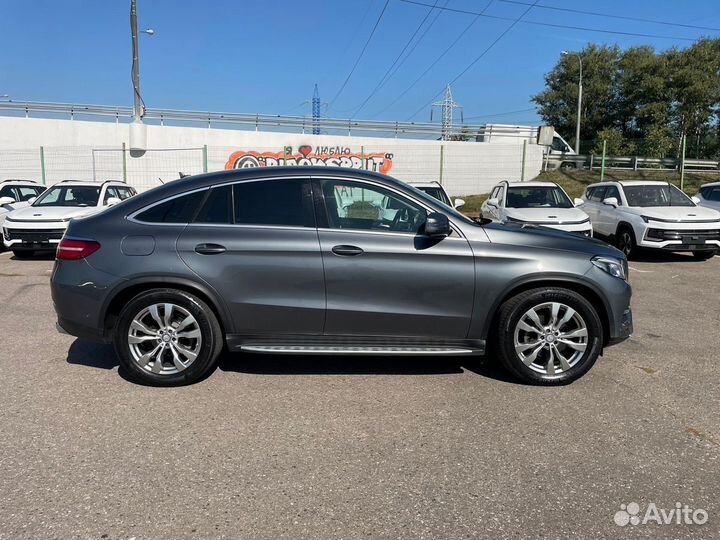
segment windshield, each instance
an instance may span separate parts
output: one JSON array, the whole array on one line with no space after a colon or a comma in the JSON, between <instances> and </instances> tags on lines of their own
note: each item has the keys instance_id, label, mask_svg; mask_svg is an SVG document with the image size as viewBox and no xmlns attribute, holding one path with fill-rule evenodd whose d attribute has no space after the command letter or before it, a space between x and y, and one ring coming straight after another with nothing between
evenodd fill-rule
<instances>
[{"instance_id":1,"label":"windshield","mask_svg":"<svg viewBox=\"0 0 720 540\"><path fill-rule=\"evenodd\" d=\"M647 185L629 186L625 185L624 190L629 206L634 207L682 206L689 207L694 207L695 205L690 198L674 186L668 185Z\"/></svg>"},{"instance_id":2,"label":"windshield","mask_svg":"<svg viewBox=\"0 0 720 540\"><path fill-rule=\"evenodd\" d=\"M450 206L450 201L447 196L445 192L442 188L436 187L423 187L415 186L420 190L426 193L432 197L440 201L449 206Z\"/></svg>"},{"instance_id":3,"label":"windshield","mask_svg":"<svg viewBox=\"0 0 720 540\"><path fill-rule=\"evenodd\" d=\"M33 206L37 207L50 206L60 206L79 207L96 206L98 202L101 188L92 186L57 186L49 189L44 193L34 202Z\"/></svg>"},{"instance_id":4,"label":"windshield","mask_svg":"<svg viewBox=\"0 0 720 540\"><path fill-rule=\"evenodd\" d=\"M563 190L555 186L548 186L546 187L509 187L507 196L506 207L511 208L573 208L573 204Z\"/></svg>"}]
</instances>

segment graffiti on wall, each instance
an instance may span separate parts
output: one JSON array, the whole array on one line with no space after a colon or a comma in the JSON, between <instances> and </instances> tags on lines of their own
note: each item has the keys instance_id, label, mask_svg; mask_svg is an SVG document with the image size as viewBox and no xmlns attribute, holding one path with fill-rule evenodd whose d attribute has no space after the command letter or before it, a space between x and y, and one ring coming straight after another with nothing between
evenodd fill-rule
<instances>
[{"instance_id":1,"label":"graffiti on wall","mask_svg":"<svg viewBox=\"0 0 720 540\"><path fill-rule=\"evenodd\" d=\"M286 146L283 152L272 152L238 151L231 154L225 166L226 170L245 168L280 166L325 166L364 169L387 174L393 166L393 154L387 153L364 153L352 152L349 147L337 146L320 146L300 145L294 153L292 146Z\"/></svg>"}]
</instances>

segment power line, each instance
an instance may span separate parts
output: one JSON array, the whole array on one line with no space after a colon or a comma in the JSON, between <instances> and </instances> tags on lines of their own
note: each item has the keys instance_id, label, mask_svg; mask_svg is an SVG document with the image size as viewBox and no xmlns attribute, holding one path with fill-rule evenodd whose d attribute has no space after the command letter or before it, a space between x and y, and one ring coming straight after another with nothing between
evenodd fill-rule
<instances>
[{"instance_id":1,"label":"power line","mask_svg":"<svg viewBox=\"0 0 720 540\"><path fill-rule=\"evenodd\" d=\"M490 45L458 74L449 84L452 85L459 79L469 70L495 46L515 25L519 23L524 16L530 11L539 0L535 0L534 4L531 5L508 26ZM442 92L442 91L434 96L411 116L406 120L410 120L418 114L435 100Z\"/></svg>"},{"instance_id":2,"label":"power line","mask_svg":"<svg viewBox=\"0 0 720 540\"><path fill-rule=\"evenodd\" d=\"M490 6L494 0L490 0L483 9L464 29L456 38L423 72L417 79L402 92L399 96L383 109L373 116L378 116L383 113L397 103L401 99L437 64L460 40L470 29ZM438 7L435 9L443 10L448 8L442 7ZM442 91L434 97L432 101L442 93ZM432 7L428 5L427 7Z\"/></svg>"},{"instance_id":3,"label":"power line","mask_svg":"<svg viewBox=\"0 0 720 540\"><path fill-rule=\"evenodd\" d=\"M351 117L356 116L364 107L386 81L389 74L398 62L410 45L429 17L433 12L438 3L439 0L435 0L434 5L428 11L407 42L375 87L360 105L352 114Z\"/></svg>"},{"instance_id":4,"label":"power line","mask_svg":"<svg viewBox=\"0 0 720 540\"><path fill-rule=\"evenodd\" d=\"M388 6L390 0L386 0L384 5L372 30L352 68L338 91L329 103L328 108L332 106L332 105L340 95L346 86L365 52Z\"/></svg>"},{"instance_id":5,"label":"power line","mask_svg":"<svg viewBox=\"0 0 720 540\"><path fill-rule=\"evenodd\" d=\"M680 23L635 17L610 14L601 13L568 8L564 8L539 4L535 7L543 9L595 16L641 22L694 29L714 31L720 31L720 28L707 27ZM505 3L521 5L529 5L528 3L517 0L498 0Z\"/></svg>"},{"instance_id":6,"label":"power line","mask_svg":"<svg viewBox=\"0 0 720 540\"><path fill-rule=\"evenodd\" d=\"M482 115L478 115L467 117L465 117L465 120L483 118L487 118L503 116L509 116L515 114L529 112L537 110L533 107L533 108L524 109L512 111L508 111L500 113L495 113Z\"/></svg>"},{"instance_id":7,"label":"power line","mask_svg":"<svg viewBox=\"0 0 720 540\"><path fill-rule=\"evenodd\" d=\"M660 39L666 39L682 41L689 41L694 42L697 38L689 38L629 32L617 31L568 25L564 25L533 21L522 21L523 24L577 30L592 32L638 37L642 37ZM438 7L435 9L441 9L447 11L490 18L494 19L512 21L512 17L507 17L483 14L472 11L445 7ZM427 7L432 5L413 0L399 0L402 2Z\"/></svg>"}]
</instances>

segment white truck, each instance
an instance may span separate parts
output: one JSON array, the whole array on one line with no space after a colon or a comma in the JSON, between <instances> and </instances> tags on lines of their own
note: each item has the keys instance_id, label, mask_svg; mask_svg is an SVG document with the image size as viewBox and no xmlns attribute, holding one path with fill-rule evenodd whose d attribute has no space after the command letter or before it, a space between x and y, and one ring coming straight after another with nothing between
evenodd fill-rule
<instances>
[{"instance_id":1,"label":"white truck","mask_svg":"<svg viewBox=\"0 0 720 540\"><path fill-rule=\"evenodd\" d=\"M525 140L530 144L538 144L538 132L540 128L531 126L520 126L508 124L486 124L477 131L476 142L501 143L505 144L512 143L522 145ZM578 155L561 135L553 130L552 144L546 147L545 160L545 169L582 169L586 163L586 156Z\"/></svg>"}]
</instances>

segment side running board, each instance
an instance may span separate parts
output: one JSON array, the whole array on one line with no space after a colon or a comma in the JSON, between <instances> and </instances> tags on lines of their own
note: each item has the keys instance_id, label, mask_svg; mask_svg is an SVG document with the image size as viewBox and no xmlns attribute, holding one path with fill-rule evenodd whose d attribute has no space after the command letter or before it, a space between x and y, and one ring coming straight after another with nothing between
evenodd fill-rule
<instances>
[{"instance_id":1,"label":"side running board","mask_svg":"<svg viewBox=\"0 0 720 540\"><path fill-rule=\"evenodd\" d=\"M359 346L315 345L309 344L305 345L275 344L242 344L239 349L246 352L276 354L322 354L345 355L465 355L478 354L482 352L476 349L460 347L418 346L371 346L367 345Z\"/></svg>"}]
</instances>

